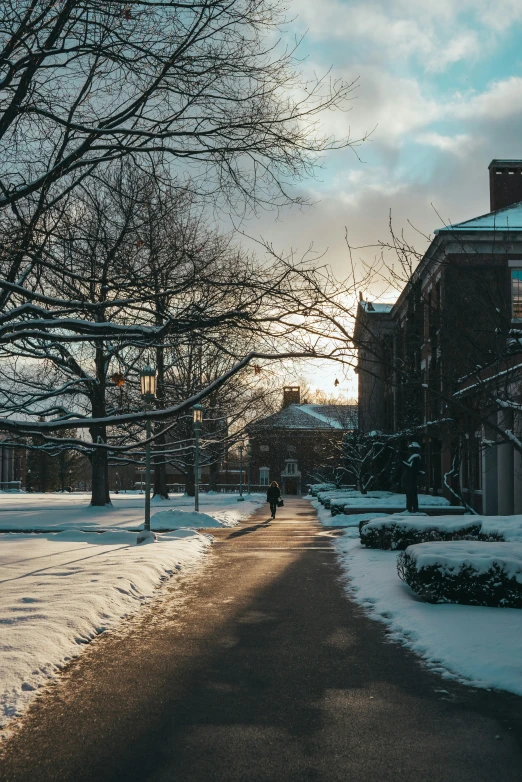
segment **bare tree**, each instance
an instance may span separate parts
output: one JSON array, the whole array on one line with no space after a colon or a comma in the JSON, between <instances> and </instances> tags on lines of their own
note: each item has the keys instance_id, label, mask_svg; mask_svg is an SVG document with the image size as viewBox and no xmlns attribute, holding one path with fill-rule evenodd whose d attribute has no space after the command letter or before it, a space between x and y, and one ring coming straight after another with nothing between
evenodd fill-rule
<instances>
[{"instance_id":1,"label":"bare tree","mask_svg":"<svg viewBox=\"0 0 522 782\"><path fill-rule=\"evenodd\" d=\"M295 53L270 42L284 19L284 7L273 0L102 0L66 0L57 6L54 0L6 0L2 7L0 34L0 208L29 200L35 210L60 198L98 166L130 155L137 159L166 156L166 164L184 172L192 165L191 181L202 195L224 195L233 203L240 192L242 199L274 198L274 185L283 203L289 200L287 180L309 173L317 152L349 143L320 136L316 122L322 111L345 106L351 87L340 81L332 84L328 77L306 82L297 68Z\"/></svg>"}]
</instances>

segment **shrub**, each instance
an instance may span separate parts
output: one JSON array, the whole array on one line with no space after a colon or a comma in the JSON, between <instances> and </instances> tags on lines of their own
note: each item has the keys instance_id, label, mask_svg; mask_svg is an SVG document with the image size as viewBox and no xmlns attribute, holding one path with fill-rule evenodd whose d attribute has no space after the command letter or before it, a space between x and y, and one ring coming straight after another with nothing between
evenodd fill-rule
<instances>
[{"instance_id":1,"label":"shrub","mask_svg":"<svg viewBox=\"0 0 522 782\"><path fill-rule=\"evenodd\" d=\"M415 522L410 518L399 518L395 521L388 517L371 521L361 521L359 528L361 542L365 547L387 550L404 550L409 546L426 542L467 540L502 541L504 537L494 534L483 534L481 530L481 522L461 519L459 525L453 520L443 519L432 520L425 517L419 517Z\"/></svg>"},{"instance_id":2,"label":"shrub","mask_svg":"<svg viewBox=\"0 0 522 782\"><path fill-rule=\"evenodd\" d=\"M313 497L317 497L318 493L322 491L327 491L335 489L335 485L328 483L322 483L318 484L310 484L308 487L309 492Z\"/></svg>"},{"instance_id":3,"label":"shrub","mask_svg":"<svg viewBox=\"0 0 522 782\"><path fill-rule=\"evenodd\" d=\"M449 565L444 563L423 564L418 562L415 546L399 554L397 564L398 574L423 601L434 603L450 603L502 607L522 608L522 585L513 571L513 562L503 562L501 557L496 556L485 571L472 561L465 557L462 562ZM518 576L522 581L522 562ZM501 545L511 549L511 544L505 543ZM488 546L484 543L479 543L481 547ZM444 546L436 548L443 551Z\"/></svg>"}]
</instances>

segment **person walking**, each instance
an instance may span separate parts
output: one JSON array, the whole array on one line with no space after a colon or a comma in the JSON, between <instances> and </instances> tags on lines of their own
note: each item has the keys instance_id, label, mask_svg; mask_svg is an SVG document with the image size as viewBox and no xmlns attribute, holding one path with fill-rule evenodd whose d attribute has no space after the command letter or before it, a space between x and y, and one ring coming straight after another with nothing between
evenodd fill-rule
<instances>
[{"instance_id":1,"label":"person walking","mask_svg":"<svg viewBox=\"0 0 522 782\"><path fill-rule=\"evenodd\" d=\"M278 502L281 497L281 491L276 481L272 481L267 491L267 501L270 506L271 516L273 520L276 515L276 511L278 506Z\"/></svg>"},{"instance_id":2,"label":"person walking","mask_svg":"<svg viewBox=\"0 0 522 782\"><path fill-rule=\"evenodd\" d=\"M404 477L404 481L406 492L406 497L407 511L411 513L418 513L419 509L418 505L417 482L421 464L420 445L416 442L412 442L409 446L411 454L407 460L403 462L406 468Z\"/></svg>"}]
</instances>

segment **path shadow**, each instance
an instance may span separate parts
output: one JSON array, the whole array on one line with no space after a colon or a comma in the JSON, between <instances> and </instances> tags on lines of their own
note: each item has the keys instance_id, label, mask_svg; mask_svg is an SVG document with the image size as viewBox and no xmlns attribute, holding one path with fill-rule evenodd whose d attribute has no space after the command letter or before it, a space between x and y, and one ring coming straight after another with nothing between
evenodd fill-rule
<instances>
[{"instance_id":1,"label":"path shadow","mask_svg":"<svg viewBox=\"0 0 522 782\"><path fill-rule=\"evenodd\" d=\"M237 538L264 528L268 527L272 519L270 518L265 521L258 524L247 527L244 527L230 534L228 538Z\"/></svg>"}]
</instances>

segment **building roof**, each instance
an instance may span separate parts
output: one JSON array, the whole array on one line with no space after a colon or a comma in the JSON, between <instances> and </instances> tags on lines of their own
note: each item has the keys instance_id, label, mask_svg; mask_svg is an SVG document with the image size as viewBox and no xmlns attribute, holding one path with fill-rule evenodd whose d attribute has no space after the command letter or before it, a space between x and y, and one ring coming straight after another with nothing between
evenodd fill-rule
<instances>
[{"instance_id":1,"label":"building roof","mask_svg":"<svg viewBox=\"0 0 522 782\"><path fill-rule=\"evenodd\" d=\"M291 404L274 414L255 423L252 428L290 429L305 430L349 430L357 427L357 405L349 404L331 405L309 404Z\"/></svg>"},{"instance_id":2,"label":"building roof","mask_svg":"<svg viewBox=\"0 0 522 782\"><path fill-rule=\"evenodd\" d=\"M460 223L435 230L435 234L444 234L448 232L473 231L484 231L488 232L502 230L522 231L522 202L520 202L504 208Z\"/></svg>"}]
</instances>

